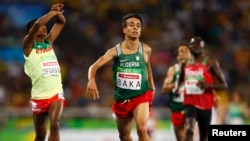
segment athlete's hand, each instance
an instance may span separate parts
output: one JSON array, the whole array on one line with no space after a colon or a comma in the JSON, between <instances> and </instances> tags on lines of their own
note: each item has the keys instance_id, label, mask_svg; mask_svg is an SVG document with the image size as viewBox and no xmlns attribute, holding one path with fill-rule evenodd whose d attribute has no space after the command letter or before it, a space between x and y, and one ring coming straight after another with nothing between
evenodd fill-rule
<instances>
[{"instance_id":1,"label":"athlete's hand","mask_svg":"<svg viewBox=\"0 0 250 141\"><path fill-rule=\"evenodd\" d=\"M186 59L182 59L179 63L181 70L182 71L184 71L184 67L185 68L187 64L187 60Z\"/></svg>"},{"instance_id":2,"label":"athlete's hand","mask_svg":"<svg viewBox=\"0 0 250 141\"><path fill-rule=\"evenodd\" d=\"M175 95L179 95L179 92L178 94L180 87L176 82L176 84L175 86L172 90L172 91Z\"/></svg>"},{"instance_id":3,"label":"athlete's hand","mask_svg":"<svg viewBox=\"0 0 250 141\"><path fill-rule=\"evenodd\" d=\"M201 89L205 89L206 87L206 85L204 81L199 81L197 84L197 86Z\"/></svg>"},{"instance_id":4,"label":"athlete's hand","mask_svg":"<svg viewBox=\"0 0 250 141\"><path fill-rule=\"evenodd\" d=\"M99 92L97 88L96 83L95 81L89 81L87 85L86 94L92 98L94 100L99 99Z\"/></svg>"},{"instance_id":5,"label":"athlete's hand","mask_svg":"<svg viewBox=\"0 0 250 141\"><path fill-rule=\"evenodd\" d=\"M62 11L64 6L64 4L60 3L55 3L57 4L53 4L51 7L51 10L56 11Z\"/></svg>"},{"instance_id":6,"label":"athlete's hand","mask_svg":"<svg viewBox=\"0 0 250 141\"><path fill-rule=\"evenodd\" d=\"M53 4L51 7L51 11L56 11L59 15L62 14L63 14L64 10L63 11L64 4L60 3L56 3L58 4Z\"/></svg>"}]
</instances>

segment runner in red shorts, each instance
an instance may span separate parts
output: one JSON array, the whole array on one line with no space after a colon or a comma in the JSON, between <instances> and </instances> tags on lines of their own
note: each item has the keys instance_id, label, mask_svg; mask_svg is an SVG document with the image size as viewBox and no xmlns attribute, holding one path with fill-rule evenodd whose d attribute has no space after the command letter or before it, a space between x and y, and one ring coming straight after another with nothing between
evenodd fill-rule
<instances>
[{"instance_id":1,"label":"runner in red shorts","mask_svg":"<svg viewBox=\"0 0 250 141\"><path fill-rule=\"evenodd\" d=\"M114 59L113 68L113 77L115 84L115 90L114 95L115 101L112 107L115 117L119 134L120 141L132 141L131 132L133 118L136 123L137 132L138 136L138 140L143 141L149 141L149 137L147 133L147 121L149 117L149 112L150 108L153 98L155 86L154 85L151 68L150 62L151 50L150 46L144 43L140 42L139 38L141 34L142 19L139 14L128 14L122 18L123 32L125 35L125 40L110 49L93 64L89 67L88 77L89 81L87 85L87 94L91 95L93 99L99 99L99 92L96 85L95 78L96 73L98 69L104 65Z\"/></svg>"},{"instance_id":2,"label":"runner in red shorts","mask_svg":"<svg viewBox=\"0 0 250 141\"><path fill-rule=\"evenodd\" d=\"M191 54L189 50L188 45L184 44L180 44L178 47L177 52L177 61L179 61L170 67L169 68L166 74L166 77L163 84L162 89L162 93L168 95L169 103L169 107L171 111L171 121L173 125L174 129L174 132L176 136L176 140L179 141L184 141L185 133L185 127L184 122L185 124L184 112L184 108L183 104L184 98L184 88L180 89L178 93L180 93L181 94L177 94L173 92L173 90L175 87L179 77L180 73L180 67L181 61L188 61L188 59L191 59Z\"/></svg>"},{"instance_id":3,"label":"runner in red shorts","mask_svg":"<svg viewBox=\"0 0 250 141\"><path fill-rule=\"evenodd\" d=\"M60 3L51 5L51 10L40 18L32 20L27 24L27 34L23 40L23 49L25 62L24 66L24 70L27 75L31 80L32 85L30 106L32 107L34 124L35 130L35 141L44 141L46 137L48 118L50 122L50 133L48 137L49 141L60 141L59 128L59 120L61 116L63 108L64 101L60 68L58 61L52 46L53 43L58 36L64 26L66 22L65 18L63 15L63 9L64 5ZM46 25L52 18L56 18L56 22L48 34L47 31Z\"/></svg>"}]
</instances>

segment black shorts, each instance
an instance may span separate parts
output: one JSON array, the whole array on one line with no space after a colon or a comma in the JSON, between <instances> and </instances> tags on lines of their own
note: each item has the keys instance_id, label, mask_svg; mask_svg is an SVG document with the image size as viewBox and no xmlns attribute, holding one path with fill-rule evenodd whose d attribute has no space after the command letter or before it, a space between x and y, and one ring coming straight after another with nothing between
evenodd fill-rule
<instances>
[{"instance_id":1,"label":"black shorts","mask_svg":"<svg viewBox=\"0 0 250 141\"><path fill-rule=\"evenodd\" d=\"M200 109L192 105L185 105L185 117L192 117L196 118L197 122L199 118L203 118L209 120L211 120L212 109L206 110Z\"/></svg>"},{"instance_id":2,"label":"black shorts","mask_svg":"<svg viewBox=\"0 0 250 141\"><path fill-rule=\"evenodd\" d=\"M207 110L203 110L196 107L192 105L185 105L185 118L195 118L198 124L200 137L201 139L199 140L205 140L206 136L208 132L208 128L210 124L211 120L212 113L212 109Z\"/></svg>"}]
</instances>

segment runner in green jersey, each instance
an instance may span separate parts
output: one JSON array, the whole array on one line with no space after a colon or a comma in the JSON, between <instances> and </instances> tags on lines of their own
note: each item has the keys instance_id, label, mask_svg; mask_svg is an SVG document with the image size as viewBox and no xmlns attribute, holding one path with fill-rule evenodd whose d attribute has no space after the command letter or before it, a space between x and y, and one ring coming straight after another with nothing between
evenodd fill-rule
<instances>
[{"instance_id":1,"label":"runner in green jersey","mask_svg":"<svg viewBox=\"0 0 250 141\"><path fill-rule=\"evenodd\" d=\"M128 14L122 18L123 32L125 35L125 40L110 49L94 63L89 67L88 76L89 81L88 81L86 93L90 95L94 100L99 98L99 91L97 88L95 80L95 76L98 69L112 60L114 61L113 68L113 76L115 84L115 90L114 97L115 101L112 107L116 121L119 134L120 141L132 141L131 133L132 125L133 120L135 120L137 131L138 136L138 140L143 141L149 141L149 137L147 133L147 121L149 117L149 113L150 107L152 103L155 86L154 85L151 67L150 62L151 51L151 47L144 43L140 42L139 38L141 34L141 30L142 20L141 16L137 14Z\"/></svg>"},{"instance_id":2,"label":"runner in green jersey","mask_svg":"<svg viewBox=\"0 0 250 141\"><path fill-rule=\"evenodd\" d=\"M178 63L174 64L175 65L170 66L167 72L166 77L163 84L162 89L162 93L164 94L168 94L169 98L169 107L171 111L171 121L173 126L177 141L184 141L185 133L185 129L184 122L185 124L184 108L183 104L184 96L184 87L177 92L181 94L177 94L173 92L180 74L180 62L183 61L188 61L189 58L191 58L191 54L189 50L188 45L184 44L180 44L178 47L177 52L177 59Z\"/></svg>"}]
</instances>

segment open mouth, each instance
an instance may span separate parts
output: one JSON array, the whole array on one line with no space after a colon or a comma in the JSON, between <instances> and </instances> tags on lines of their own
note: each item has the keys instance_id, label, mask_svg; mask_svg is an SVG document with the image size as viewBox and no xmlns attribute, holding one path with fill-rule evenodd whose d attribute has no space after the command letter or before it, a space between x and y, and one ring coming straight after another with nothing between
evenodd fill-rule
<instances>
[{"instance_id":1,"label":"open mouth","mask_svg":"<svg viewBox=\"0 0 250 141\"><path fill-rule=\"evenodd\" d=\"M138 33L139 32L133 31L132 33L137 35Z\"/></svg>"}]
</instances>

